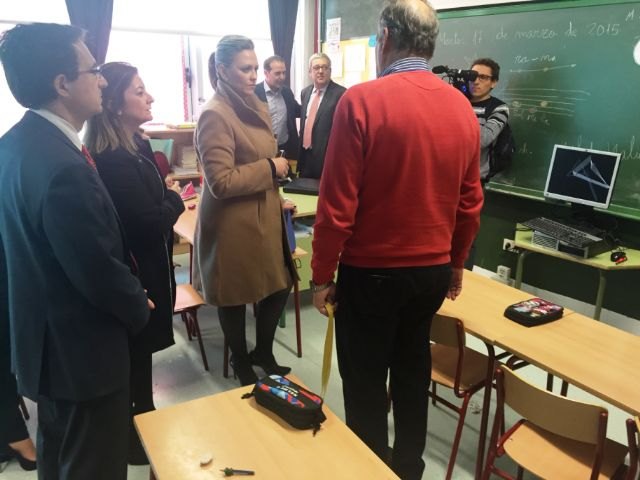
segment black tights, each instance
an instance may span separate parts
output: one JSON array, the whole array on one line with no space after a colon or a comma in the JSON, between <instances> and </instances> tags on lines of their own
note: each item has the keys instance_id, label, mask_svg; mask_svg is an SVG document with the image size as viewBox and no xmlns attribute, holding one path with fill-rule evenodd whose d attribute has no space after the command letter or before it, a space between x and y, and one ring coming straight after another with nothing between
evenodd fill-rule
<instances>
[{"instance_id":1,"label":"black tights","mask_svg":"<svg viewBox=\"0 0 640 480\"><path fill-rule=\"evenodd\" d=\"M256 304L256 341L255 356L264 359L271 359L273 355L273 342L279 319L286 304L289 293L289 288L274 293L263 299ZM224 306L218 307L218 314L221 326L232 353L235 361L242 361L248 358L245 323L246 305L238 305L236 306Z\"/></svg>"}]
</instances>

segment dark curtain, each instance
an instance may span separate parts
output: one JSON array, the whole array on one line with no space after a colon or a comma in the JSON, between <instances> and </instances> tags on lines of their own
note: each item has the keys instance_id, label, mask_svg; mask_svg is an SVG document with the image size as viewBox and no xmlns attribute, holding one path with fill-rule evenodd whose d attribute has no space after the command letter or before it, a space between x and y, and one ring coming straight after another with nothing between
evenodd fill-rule
<instances>
[{"instance_id":1,"label":"dark curtain","mask_svg":"<svg viewBox=\"0 0 640 480\"><path fill-rule=\"evenodd\" d=\"M85 42L98 63L101 64L105 62L112 22L113 4L113 0L66 0L67 8L71 24L82 28L87 31Z\"/></svg>"},{"instance_id":2,"label":"dark curtain","mask_svg":"<svg viewBox=\"0 0 640 480\"><path fill-rule=\"evenodd\" d=\"M281 56L285 61L286 66L290 71L293 44L295 31L298 6L298 0L269 0L269 12L271 36L275 55ZM287 85L289 85L289 76L287 76Z\"/></svg>"}]
</instances>

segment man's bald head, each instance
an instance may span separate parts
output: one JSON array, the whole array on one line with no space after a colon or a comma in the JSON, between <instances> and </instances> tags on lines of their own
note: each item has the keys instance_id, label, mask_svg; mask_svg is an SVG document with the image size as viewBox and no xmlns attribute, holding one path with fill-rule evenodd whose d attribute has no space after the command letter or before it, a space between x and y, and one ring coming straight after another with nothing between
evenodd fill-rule
<instances>
[{"instance_id":1,"label":"man's bald head","mask_svg":"<svg viewBox=\"0 0 640 480\"><path fill-rule=\"evenodd\" d=\"M436 12L427 0L388 0L383 9L380 16L378 38L382 37L384 29L388 30L388 39L391 43L394 50L406 53L406 56L415 56L429 59L433 56L436 41L439 30L439 26Z\"/></svg>"}]
</instances>

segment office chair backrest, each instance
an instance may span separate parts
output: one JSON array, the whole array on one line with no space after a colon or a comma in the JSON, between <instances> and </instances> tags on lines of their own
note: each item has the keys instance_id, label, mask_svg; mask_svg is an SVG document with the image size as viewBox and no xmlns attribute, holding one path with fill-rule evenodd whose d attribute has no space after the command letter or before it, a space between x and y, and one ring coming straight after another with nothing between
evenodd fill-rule
<instances>
[{"instance_id":1,"label":"office chair backrest","mask_svg":"<svg viewBox=\"0 0 640 480\"><path fill-rule=\"evenodd\" d=\"M606 421L608 413L606 409L600 406L585 403L559 396L537 387L516 374L506 366L500 366L503 378L502 382L504 390L504 402L519 414L530 422L552 433L571 439L595 445L603 441L606 434Z\"/></svg>"}]
</instances>

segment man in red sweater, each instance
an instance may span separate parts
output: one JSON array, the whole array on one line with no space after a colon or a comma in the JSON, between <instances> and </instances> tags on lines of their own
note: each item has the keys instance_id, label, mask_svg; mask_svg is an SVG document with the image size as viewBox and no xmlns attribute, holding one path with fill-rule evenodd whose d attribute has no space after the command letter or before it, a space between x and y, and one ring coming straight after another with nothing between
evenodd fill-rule
<instances>
[{"instance_id":1,"label":"man in red sweater","mask_svg":"<svg viewBox=\"0 0 640 480\"><path fill-rule=\"evenodd\" d=\"M446 297L454 299L460 294L464 261L478 228L483 196L479 176L479 126L468 100L458 91L431 73L428 60L432 57L438 31L437 13L424 0L389 0L381 13L376 49L379 79L349 88L337 106L322 179L314 234L312 259L314 306L326 316L326 303L336 303L336 344L343 389L347 425L379 456L386 460L388 448L386 381L388 373L394 410L395 438L391 461L391 468L403 479L420 479L424 469L422 455L425 448L430 367L429 333L431 319ZM338 284L332 283L338 262Z\"/></svg>"}]
</instances>

